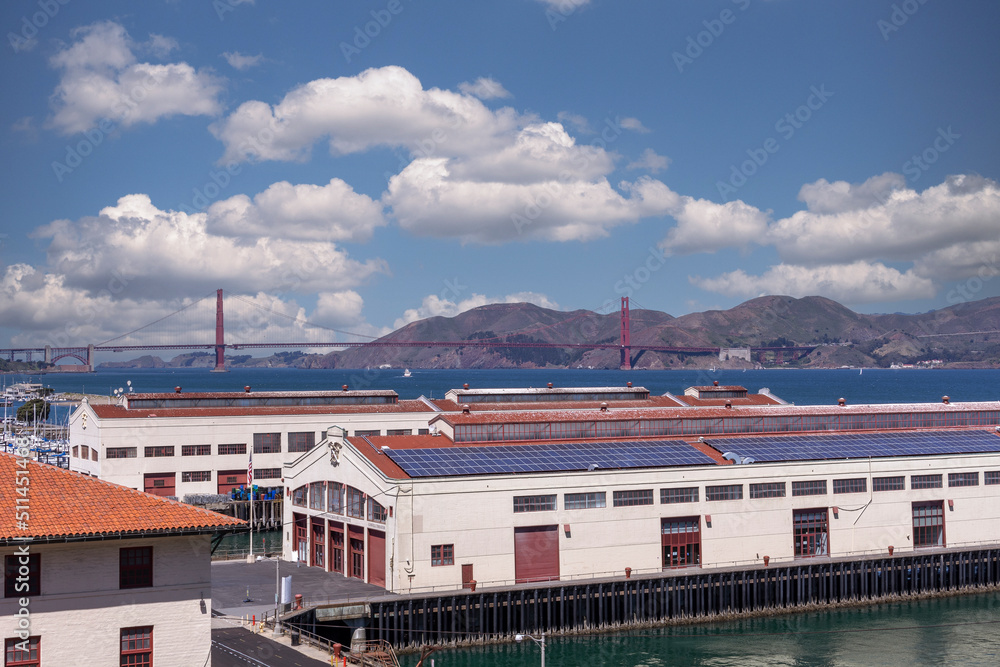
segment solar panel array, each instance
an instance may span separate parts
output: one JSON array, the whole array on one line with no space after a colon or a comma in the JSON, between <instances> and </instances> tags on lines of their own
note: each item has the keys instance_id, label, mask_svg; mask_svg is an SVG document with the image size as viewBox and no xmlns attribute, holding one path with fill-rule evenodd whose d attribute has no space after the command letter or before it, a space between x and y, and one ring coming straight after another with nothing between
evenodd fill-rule
<instances>
[{"instance_id":1,"label":"solar panel array","mask_svg":"<svg viewBox=\"0 0 1000 667\"><path fill-rule=\"evenodd\" d=\"M877 457L888 457L995 452L1000 451L1000 438L992 431L956 431L879 432L875 433L841 433L763 437L707 438L706 442L721 453L732 452L744 457L753 457L757 462L772 461L816 460Z\"/></svg>"},{"instance_id":2,"label":"solar panel array","mask_svg":"<svg viewBox=\"0 0 1000 667\"><path fill-rule=\"evenodd\" d=\"M571 471L586 470L593 465L600 469L612 469L699 465L711 465L715 462L708 456L682 441L661 441L578 443L433 448L429 449L389 449L383 451L411 477L417 477Z\"/></svg>"}]
</instances>

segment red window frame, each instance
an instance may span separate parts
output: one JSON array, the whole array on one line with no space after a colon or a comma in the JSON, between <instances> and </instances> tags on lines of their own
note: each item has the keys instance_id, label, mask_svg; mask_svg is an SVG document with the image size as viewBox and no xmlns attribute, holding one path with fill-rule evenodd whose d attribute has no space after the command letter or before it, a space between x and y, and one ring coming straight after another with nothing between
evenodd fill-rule
<instances>
[{"instance_id":1,"label":"red window frame","mask_svg":"<svg viewBox=\"0 0 1000 667\"><path fill-rule=\"evenodd\" d=\"M153 583L153 547L148 545L143 547L128 547L120 549L120 589L151 587Z\"/></svg>"},{"instance_id":2,"label":"red window frame","mask_svg":"<svg viewBox=\"0 0 1000 667\"><path fill-rule=\"evenodd\" d=\"M281 453L281 435L279 431L278 433L253 433L253 453Z\"/></svg>"},{"instance_id":3,"label":"red window frame","mask_svg":"<svg viewBox=\"0 0 1000 667\"><path fill-rule=\"evenodd\" d=\"M146 446L144 449L144 457L174 457L174 446Z\"/></svg>"},{"instance_id":4,"label":"red window frame","mask_svg":"<svg viewBox=\"0 0 1000 667\"><path fill-rule=\"evenodd\" d=\"M31 636L23 640L19 638L5 638L4 663L5 667L37 667L41 664L40 659L40 636ZM28 642L28 650L26 651L17 648L25 642Z\"/></svg>"},{"instance_id":5,"label":"red window frame","mask_svg":"<svg viewBox=\"0 0 1000 667\"><path fill-rule=\"evenodd\" d=\"M288 432L288 452L309 452L315 445L315 432Z\"/></svg>"},{"instance_id":6,"label":"red window frame","mask_svg":"<svg viewBox=\"0 0 1000 667\"><path fill-rule=\"evenodd\" d=\"M829 532L829 513L827 508L815 508L809 509L793 510L793 525L794 557L799 558L805 558L830 555Z\"/></svg>"},{"instance_id":7,"label":"red window frame","mask_svg":"<svg viewBox=\"0 0 1000 667\"><path fill-rule=\"evenodd\" d=\"M182 445L181 456L211 456L211 444L207 445Z\"/></svg>"},{"instance_id":8,"label":"red window frame","mask_svg":"<svg viewBox=\"0 0 1000 667\"><path fill-rule=\"evenodd\" d=\"M945 524L943 506L943 501L938 500L934 501L912 502L913 540L914 548L929 548L946 546Z\"/></svg>"},{"instance_id":9,"label":"red window frame","mask_svg":"<svg viewBox=\"0 0 1000 667\"><path fill-rule=\"evenodd\" d=\"M247 452L247 447L246 443L227 443L218 445L218 455L245 455Z\"/></svg>"},{"instance_id":10,"label":"red window frame","mask_svg":"<svg viewBox=\"0 0 1000 667\"><path fill-rule=\"evenodd\" d=\"M666 569L699 566L701 561L700 546L700 516L684 517L661 518L662 569Z\"/></svg>"},{"instance_id":11,"label":"red window frame","mask_svg":"<svg viewBox=\"0 0 1000 667\"><path fill-rule=\"evenodd\" d=\"M699 487L679 487L677 488L665 488L660 490L660 500L661 504L672 504L694 502L698 502L699 498Z\"/></svg>"},{"instance_id":12,"label":"red window frame","mask_svg":"<svg viewBox=\"0 0 1000 667\"><path fill-rule=\"evenodd\" d=\"M431 550L431 566L441 566L454 565L454 544L447 544L445 545L432 545Z\"/></svg>"},{"instance_id":13,"label":"red window frame","mask_svg":"<svg viewBox=\"0 0 1000 667\"><path fill-rule=\"evenodd\" d=\"M367 496L361 491L348 485L346 490L347 506L347 515L354 518L365 519L366 503Z\"/></svg>"},{"instance_id":14,"label":"red window frame","mask_svg":"<svg viewBox=\"0 0 1000 667\"><path fill-rule=\"evenodd\" d=\"M153 626L138 626L140 627L122 628L120 632L120 667L152 667L153 661Z\"/></svg>"}]
</instances>

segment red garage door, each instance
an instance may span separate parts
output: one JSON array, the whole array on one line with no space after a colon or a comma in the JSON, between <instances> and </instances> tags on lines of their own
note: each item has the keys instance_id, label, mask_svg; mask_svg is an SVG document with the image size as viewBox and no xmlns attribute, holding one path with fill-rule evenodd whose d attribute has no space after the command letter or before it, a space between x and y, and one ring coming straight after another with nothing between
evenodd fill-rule
<instances>
[{"instance_id":1,"label":"red garage door","mask_svg":"<svg viewBox=\"0 0 1000 667\"><path fill-rule=\"evenodd\" d=\"M247 469L240 470L220 470L217 475L218 481L218 494L228 495L232 489L241 487L246 485L247 479Z\"/></svg>"},{"instance_id":2,"label":"red garage door","mask_svg":"<svg viewBox=\"0 0 1000 667\"><path fill-rule=\"evenodd\" d=\"M144 492L160 496L175 496L175 473L148 473L144 475Z\"/></svg>"},{"instance_id":3,"label":"red garage door","mask_svg":"<svg viewBox=\"0 0 1000 667\"><path fill-rule=\"evenodd\" d=\"M368 569L369 583L384 587L386 566L385 560L386 544L386 537L384 532L368 530Z\"/></svg>"},{"instance_id":4,"label":"red garage door","mask_svg":"<svg viewBox=\"0 0 1000 667\"><path fill-rule=\"evenodd\" d=\"M559 580L558 525L515 528L515 575L517 583Z\"/></svg>"}]
</instances>

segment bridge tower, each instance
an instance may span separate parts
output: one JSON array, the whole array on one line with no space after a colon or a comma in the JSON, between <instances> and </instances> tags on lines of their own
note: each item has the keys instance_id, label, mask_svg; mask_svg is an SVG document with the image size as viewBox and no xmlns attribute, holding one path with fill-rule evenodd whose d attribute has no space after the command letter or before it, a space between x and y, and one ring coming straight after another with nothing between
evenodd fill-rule
<instances>
[{"instance_id":1,"label":"bridge tower","mask_svg":"<svg viewBox=\"0 0 1000 667\"><path fill-rule=\"evenodd\" d=\"M224 323L223 306L223 290L218 288L217 292L216 325L216 340L215 345L216 361L215 366L212 372L226 372L225 363Z\"/></svg>"},{"instance_id":2,"label":"bridge tower","mask_svg":"<svg viewBox=\"0 0 1000 667\"><path fill-rule=\"evenodd\" d=\"M621 298L621 317L620 360L620 370L631 370L630 337L630 322L629 297L626 296Z\"/></svg>"}]
</instances>

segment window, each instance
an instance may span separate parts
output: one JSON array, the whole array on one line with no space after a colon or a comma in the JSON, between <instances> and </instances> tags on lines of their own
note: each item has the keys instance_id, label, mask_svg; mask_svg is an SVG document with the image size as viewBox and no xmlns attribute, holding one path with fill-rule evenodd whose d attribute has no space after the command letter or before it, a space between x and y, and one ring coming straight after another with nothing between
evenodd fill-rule
<instances>
[{"instance_id":1,"label":"window","mask_svg":"<svg viewBox=\"0 0 1000 667\"><path fill-rule=\"evenodd\" d=\"M40 595L40 554L14 554L5 556L5 597L30 597Z\"/></svg>"},{"instance_id":2,"label":"window","mask_svg":"<svg viewBox=\"0 0 1000 667\"><path fill-rule=\"evenodd\" d=\"M132 588L148 587L153 585L153 575L152 546L144 547L120 548L120 589Z\"/></svg>"},{"instance_id":3,"label":"window","mask_svg":"<svg viewBox=\"0 0 1000 667\"><path fill-rule=\"evenodd\" d=\"M412 429L387 429L386 434L388 436L407 436L412 435Z\"/></svg>"},{"instance_id":4,"label":"window","mask_svg":"<svg viewBox=\"0 0 1000 667\"><path fill-rule=\"evenodd\" d=\"M699 491L698 487L684 487L680 488L661 489L660 494L660 500L661 504L669 504L691 502L698 502L699 496Z\"/></svg>"},{"instance_id":5,"label":"window","mask_svg":"<svg viewBox=\"0 0 1000 667\"><path fill-rule=\"evenodd\" d=\"M254 470L254 478L259 480L268 479L280 479L281 475L281 468L258 468Z\"/></svg>"},{"instance_id":6,"label":"window","mask_svg":"<svg viewBox=\"0 0 1000 667\"><path fill-rule=\"evenodd\" d=\"M308 486L304 485L295 489L292 493L292 504L296 506L305 507L307 506L308 492Z\"/></svg>"},{"instance_id":7,"label":"window","mask_svg":"<svg viewBox=\"0 0 1000 667\"><path fill-rule=\"evenodd\" d=\"M663 558L662 569L695 566L700 564L700 517L683 517L681 518L661 518L661 541Z\"/></svg>"},{"instance_id":8,"label":"window","mask_svg":"<svg viewBox=\"0 0 1000 667\"><path fill-rule=\"evenodd\" d=\"M588 492L586 493L564 494L564 509L568 510L573 509L602 508L606 507L606 492Z\"/></svg>"},{"instance_id":9,"label":"window","mask_svg":"<svg viewBox=\"0 0 1000 667\"><path fill-rule=\"evenodd\" d=\"M737 500L743 498L743 486L739 484L735 485L706 486L705 491L706 501L730 500Z\"/></svg>"},{"instance_id":10,"label":"window","mask_svg":"<svg viewBox=\"0 0 1000 667\"><path fill-rule=\"evenodd\" d=\"M218 444L218 455L236 455L240 454L245 455L247 454L247 445L244 443L240 443L236 444Z\"/></svg>"},{"instance_id":11,"label":"window","mask_svg":"<svg viewBox=\"0 0 1000 667\"><path fill-rule=\"evenodd\" d=\"M902 476L896 476L894 477L879 477L873 478L873 492L905 490L905 478Z\"/></svg>"},{"instance_id":12,"label":"window","mask_svg":"<svg viewBox=\"0 0 1000 667\"><path fill-rule=\"evenodd\" d=\"M152 626L124 628L121 631L121 653L120 666L151 667L153 663Z\"/></svg>"},{"instance_id":13,"label":"window","mask_svg":"<svg viewBox=\"0 0 1000 667\"><path fill-rule=\"evenodd\" d=\"M98 451L95 447L90 450L90 456L91 460L95 462L98 461Z\"/></svg>"},{"instance_id":14,"label":"window","mask_svg":"<svg viewBox=\"0 0 1000 667\"><path fill-rule=\"evenodd\" d=\"M912 503L913 527L913 541L914 547L925 547L944 546L944 524L943 501L934 501L930 502L916 502Z\"/></svg>"},{"instance_id":15,"label":"window","mask_svg":"<svg viewBox=\"0 0 1000 667\"><path fill-rule=\"evenodd\" d=\"M539 496L515 496L513 500L515 513L542 511L550 511L556 509L556 495L543 495Z\"/></svg>"},{"instance_id":16,"label":"window","mask_svg":"<svg viewBox=\"0 0 1000 667\"><path fill-rule=\"evenodd\" d=\"M72 451L72 457L77 458L79 458L79 446L73 446ZM85 451L85 459L86 457L87 453Z\"/></svg>"},{"instance_id":17,"label":"window","mask_svg":"<svg viewBox=\"0 0 1000 667\"><path fill-rule=\"evenodd\" d=\"M364 436L377 436L381 435L381 432L378 428L373 430L355 430L354 435L359 437Z\"/></svg>"},{"instance_id":18,"label":"window","mask_svg":"<svg viewBox=\"0 0 1000 667\"><path fill-rule=\"evenodd\" d=\"M445 545L435 545L431 547L431 562L432 566L454 565L454 548L452 544Z\"/></svg>"},{"instance_id":19,"label":"window","mask_svg":"<svg viewBox=\"0 0 1000 667\"><path fill-rule=\"evenodd\" d=\"M352 487L348 486L346 491L347 499L347 516L361 519L365 519L366 498L365 494L359 490Z\"/></svg>"},{"instance_id":20,"label":"window","mask_svg":"<svg viewBox=\"0 0 1000 667\"><path fill-rule=\"evenodd\" d=\"M337 482L328 482L328 511L337 514L344 514L344 484Z\"/></svg>"},{"instance_id":21,"label":"window","mask_svg":"<svg viewBox=\"0 0 1000 667\"><path fill-rule=\"evenodd\" d=\"M912 475L910 481L911 489L919 489L942 488L942 474L931 474L929 475Z\"/></svg>"},{"instance_id":22,"label":"window","mask_svg":"<svg viewBox=\"0 0 1000 667\"><path fill-rule=\"evenodd\" d=\"M984 485L995 485L1000 484L1000 471L985 471L984 474Z\"/></svg>"},{"instance_id":23,"label":"window","mask_svg":"<svg viewBox=\"0 0 1000 667\"><path fill-rule=\"evenodd\" d=\"M311 450L315 445L315 432L290 432L288 435L288 452L306 452Z\"/></svg>"},{"instance_id":24,"label":"window","mask_svg":"<svg viewBox=\"0 0 1000 667\"><path fill-rule=\"evenodd\" d=\"M198 482L211 481L211 471L195 471L193 472L181 472L181 482Z\"/></svg>"},{"instance_id":25,"label":"window","mask_svg":"<svg viewBox=\"0 0 1000 667\"><path fill-rule=\"evenodd\" d=\"M826 508L819 509L793 510L793 527L794 553L795 557L806 557L829 555L828 534L828 512Z\"/></svg>"},{"instance_id":26,"label":"window","mask_svg":"<svg viewBox=\"0 0 1000 667\"><path fill-rule=\"evenodd\" d=\"M949 473L948 478L948 487L977 486L979 485L979 476L978 472L966 472L964 473Z\"/></svg>"},{"instance_id":27,"label":"window","mask_svg":"<svg viewBox=\"0 0 1000 667\"><path fill-rule=\"evenodd\" d=\"M833 494L862 493L867 491L867 478L851 478L849 479L837 479L833 480Z\"/></svg>"},{"instance_id":28,"label":"window","mask_svg":"<svg viewBox=\"0 0 1000 667\"><path fill-rule=\"evenodd\" d=\"M5 667L39 667L40 663L40 636L32 636L24 640L17 638L9 638L5 639Z\"/></svg>"},{"instance_id":29,"label":"window","mask_svg":"<svg viewBox=\"0 0 1000 667\"><path fill-rule=\"evenodd\" d=\"M374 522L385 523L387 516L387 512L386 508L370 497L368 499L368 520Z\"/></svg>"},{"instance_id":30,"label":"window","mask_svg":"<svg viewBox=\"0 0 1000 667\"><path fill-rule=\"evenodd\" d=\"M629 506L650 505L654 504L652 488L647 490L637 490L613 491L613 507Z\"/></svg>"},{"instance_id":31,"label":"window","mask_svg":"<svg viewBox=\"0 0 1000 667\"><path fill-rule=\"evenodd\" d=\"M281 453L281 442L280 433L255 433L253 436L253 453Z\"/></svg>"},{"instance_id":32,"label":"window","mask_svg":"<svg viewBox=\"0 0 1000 667\"><path fill-rule=\"evenodd\" d=\"M144 448L144 457L170 457L174 456L174 446L148 446Z\"/></svg>"},{"instance_id":33,"label":"window","mask_svg":"<svg viewBox=\"0 0 1000 667\"><path fill-rule=\"evenodd\" d=\"M418 429L418 435L428 435L430 431L429 430L428 428L420 428L422 429Z\"/></svg>"},{"instance_id":34,"label":"window","mask_svg":"<svg viewBox=\"0 0 1000 667\"><path fill-rule=\"evenodd\" d=\"M775 498L781 498L786 496L786 484L783 482L777 482L773 483L754 483L750 484L750 499Z\"/></svg>"},{"instance_id":35,"label":"window","mask_svg":"<svg viewBox=\"0 0 1000 667\"><path fill-rule=\"evenodd\" d=\"M184 456L207 456L211 455L211 445L183 445L181 455Z\"/></svg>"},{"instance_id":36,"label":"window","mask_svg":"<svg viewBox=\"0 0 1000 667\"><path fill-rule=\"evenodd\" d=\"M826 495L827 491L827 487L826 480L811 480L807 481L792 481L792 497L799 496Z\"/></svg>"},{"instance_id":37,"label":"window","mask_svg":"<svg viewBox=\"0 0 1000 667\"><path fill-rule=\"evenodd\" d=\"M314 510L325 511L325 503L326 495L325 482L314 482L309 485L309 507Z\"/></svg>"},{"instance_id":38,"label":"window","mask_svg":"<svg viewBox=\"0 0 1000 667\"><path fill-rule=\"evenodd\" d=\"M106 449L106 458L112 459L137 458L137 447L110 447Z\"/></svg>"}]
</instances>

